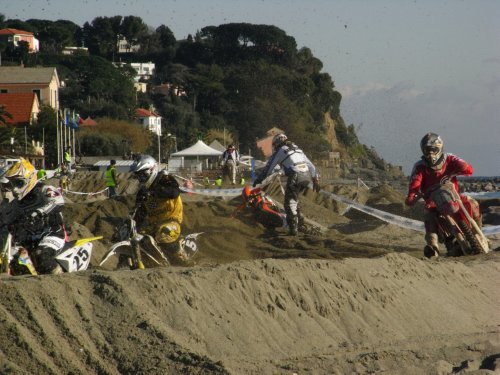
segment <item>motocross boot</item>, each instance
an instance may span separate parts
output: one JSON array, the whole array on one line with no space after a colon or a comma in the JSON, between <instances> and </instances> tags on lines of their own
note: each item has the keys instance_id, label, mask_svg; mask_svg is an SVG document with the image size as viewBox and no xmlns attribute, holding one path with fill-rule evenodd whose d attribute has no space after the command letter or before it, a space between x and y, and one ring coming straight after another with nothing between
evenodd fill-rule
<instances>
[{"instance_id":1,"label":"motocross boot","mask_svg":"<svg viewBox=\"0 0 500 375\"><path fill-rule=\"evenodd\" d=\"M438 237L437 233L431 232L427 232L425 235L425 239L427 244L424 248L424 256L428 258L437 258L439 255L439 246Z\"/></svg>"},{"instance_id":2,"label":"motocross boot","mask_svg":"<svg viewBox=\"0 0 500 375\"><path fill-rule=\"evenodd\" d=\"M438 248L428 245L427 244L424 248L424 255L425 257L430 259L439 257L439 252Z\"/></svg>"},{"instance_id":3,"label":"motocross boot","mask_svg":"<svg viewBox=\"0 0 500 375\"><path fill-rule=\"evenodd\" d=\"M166 253L169 260L172 265L180 266L184 266L189 265L190 261L189 257L185 251L181 246L180 242L178 240L177 242L169 244L168 245Z\"/></svg>"},{"instance_id":4,"label":"motocross boot","mask_svg":"<svg viewBox=\"0 0 500 375\"><path fill-rule=\"evenodd\" d=\"M289 227L289 235L292 236L296 236L298 233L298 217L296 216L294 216L290 218L287 218L287 222Z\"/></svg>"},{"instance_id":5,"label":"motocross boot","mask_svg":"<svg viewBox=\"0 0 500 375\"><path fill-rule=\"evenodd\" d=\"M298 220L298 230L302 232L306 232L307 228L305 224L305 219L303 215L299 212L297 216Z\"/></svg>"},{"instance_id":6,"label":"motocross boot","mask_svg":"<svg viewBox=\"0 0 500 375\"><path fill-rule=\"evenodd\" d=\"M63 272L63 270L60 265L57 265L55 268L50 271L50 274L55 275L62 274Z\"/></svg>"}]
</instances>

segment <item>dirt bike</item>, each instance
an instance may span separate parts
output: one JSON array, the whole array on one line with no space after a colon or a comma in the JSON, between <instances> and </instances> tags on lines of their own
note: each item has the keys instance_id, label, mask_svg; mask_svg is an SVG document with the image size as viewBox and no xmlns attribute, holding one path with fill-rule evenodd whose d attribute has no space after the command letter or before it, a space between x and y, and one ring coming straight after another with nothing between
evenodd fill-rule
<instances>
[{"instance_id":1,"label":"dirt bike","mask_svg":"<svg viewBox=\"0 0 500 375\"><path fill-rule=\"evenodd\" d=\"M101 236L93 237L76 240L66 240L62 238L45 233L41 235L33 235L30 246L26 247L16 243L11 233L5 227L1 229L2 246L0 256L0 272L9 274L14 276L26 274L37 275L36 266L30 257L29 252L37 247L53 248L54 252L54 257L60 268L59 273L73 272L85 270L88 268L91 259L93 246L92 241L98 240L104 238Z\"/></svg>"},{"instance_id":2,"label":"dirt bike","mask_svg":"<svg viewBox=\"0 0 500 375\"><path fill-rule=\"evenodd\" d=\"M237 212L247 207L252 208L255 214L255 216L258 222L268 229L273 229L282 227L284 228L288 228L286 220L286 214L281 210L270 196L265 193L262 189L257 187L252 189L247 185L243 188L241 196L243 202L236 210L233 216L235 216Z\"/></svg>"},{"instance_id":3,"label":"dirt bike","mask_svg":"<svg viewBox=\"0 0 500 375\"><path fill-rule=\"evenodd\" d=\"M117 242L113 244L103 257L99 265L100 267L104 264L112 257L116 255L119 257L119 266L125 262L130 269L138 269L155 267L160 266L169 266L170 262L151 235L139 233L137 229L137 225L134 212L129 216L119 228L114 238ZM181 236L177 244L184 252L189 259L198 251L197 238L201 233L196 233L185 236Z\"/></svg>"},{"instance_id":4,"label":"dirt bike","mask_svg":"<svg viewBox=\"0 0 500 375\"><path fill-rule=\"evenodd\" d=\"M246 207L252 208L254 212L256 220L268 229L284 228L284 229L288 230L288 226L286 218L286 214L279 204L275 201L259 187L251 189L248 185L243 188L241 196L243 201L241 205L237 207L233 216L239 211ZM299 222L299 231L308 234L317 235L321 234L321 229L317 226L309 222L307 224L305 218Z\"/></svg>"},{"instance_id":5,"label":"dirt bike","mask_svg":"<svg viewBox=\"0 0 500 375\"><path fill-rule=\"evenodd\" d=\"M490 251L488 241L473 216L477 219L481 217L477 206L475 215L473 215L473 207L470 201L466 197L464 202L456 190L454 185L447 179L435 186L430 189L430 197L432 202L430 207L434 213L434 218L437 224L439 241L445 245L448 256L456 256L486 253Z\"/></svg>"}]
</instances>

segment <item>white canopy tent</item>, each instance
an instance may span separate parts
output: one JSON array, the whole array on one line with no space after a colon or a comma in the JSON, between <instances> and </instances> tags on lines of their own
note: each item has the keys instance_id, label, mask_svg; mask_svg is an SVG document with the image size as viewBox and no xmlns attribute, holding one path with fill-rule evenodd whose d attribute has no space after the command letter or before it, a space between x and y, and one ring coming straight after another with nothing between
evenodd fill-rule
<instances>
[{"instance_id":1,"label":"white canopy tent","mask_svg":"<svg viewBox=\"0 0 500 375\"><path fill-rule=\"evenodd\" d=\"M198 140L195 144L185 149L172 154L169 160L169 170L176 170L182 168L190 168L201 172L204 168L209 168L217 164L218 160L223 152L210 147L200 140Z\"/></svg>"}]
</instances>

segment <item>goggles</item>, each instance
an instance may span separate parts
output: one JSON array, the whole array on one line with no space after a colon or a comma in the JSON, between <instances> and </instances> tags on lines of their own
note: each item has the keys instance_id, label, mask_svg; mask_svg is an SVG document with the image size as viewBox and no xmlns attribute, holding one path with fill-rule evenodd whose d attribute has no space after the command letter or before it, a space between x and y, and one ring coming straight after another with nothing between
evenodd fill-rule
<instances>
[{"instance_id":1,"label":"goggles","mask_svg":"<svg viewBox=\"0 0 500 375\"><path fill-rule=\"evenodd\" d=\"M438 153L440 152L440 148L435 146L426 146L424 149L425 155L439 154Z\"/></svg>"},{"instance_id":2,"label":"goggles","mask_svg":"<svg viewBox=\"0 0 500 375\"><path fill-rule=\"evenodd\" d=\"M9 179L9 181L10 185L15 189L22 188L26 183L26 181L24 179L20 178L13 178Z\"/></svg>"},{"instance_id":3,"label":"goggles","mask_svg":"<svg viewBox=\"0 0 500 375\"><path fill-rule=\"evenodd\" d=\"M149 170L143 170L135 172L135 174L136 178L141 182L146 182L150 175L151 174Z\"/></svg>"}]
</instances>

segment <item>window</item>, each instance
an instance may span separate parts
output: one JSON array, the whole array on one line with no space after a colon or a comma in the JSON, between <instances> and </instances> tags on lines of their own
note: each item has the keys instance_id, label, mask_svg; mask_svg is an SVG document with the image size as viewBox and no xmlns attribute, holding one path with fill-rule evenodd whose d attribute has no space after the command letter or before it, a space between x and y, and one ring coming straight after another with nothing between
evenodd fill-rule
<instances>
[{"instance_id":1,"label":"window","mask_svg":"<svg viewBox=\"0 0 500 375\"><path fill-rule=\"evenodd\" d=\"M8 93L8 89L0 89L0 93Z\"/></svg>"}]
</instances>

